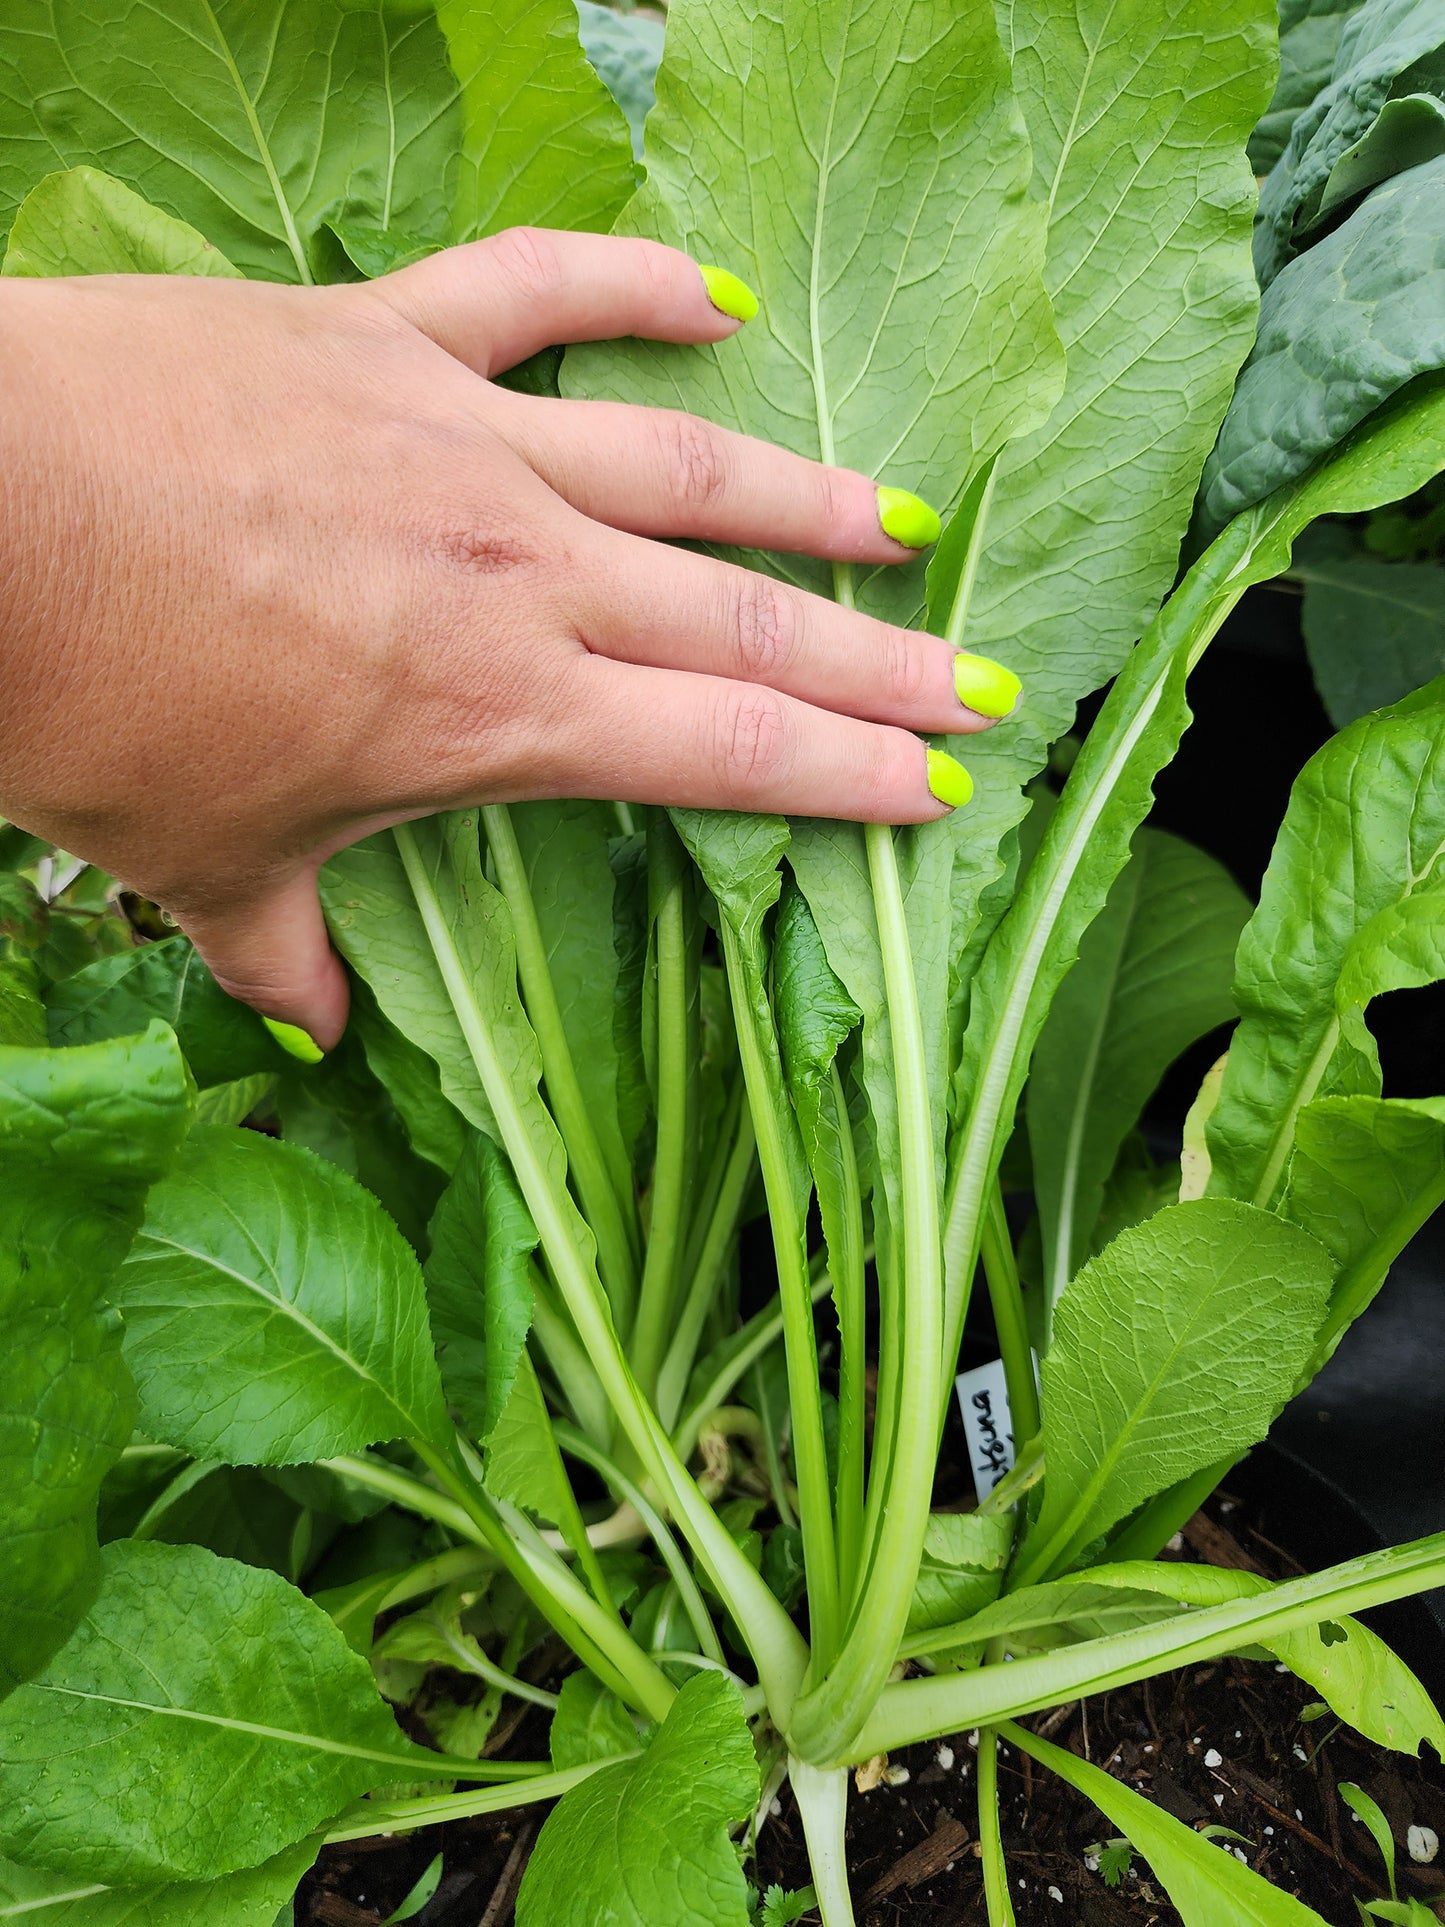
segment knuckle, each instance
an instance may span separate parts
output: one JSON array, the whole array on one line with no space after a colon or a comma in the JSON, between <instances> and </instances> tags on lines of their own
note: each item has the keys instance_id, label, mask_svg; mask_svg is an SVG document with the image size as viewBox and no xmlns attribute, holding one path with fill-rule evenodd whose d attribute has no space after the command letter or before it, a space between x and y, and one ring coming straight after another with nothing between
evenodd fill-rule
<instances>
[{"instance_id":1,"label":"knuckle","mask_svg":"<svg viewBox=\"0 0 1445 1927\"><path fill-rule=\"evenodd\" d=\"M670 300L676 292L677 258L673 250L657 242L639 238L630 242L633 253L629 266L651 306Z\"/></svg>"},{"instance_id":2,"label":"knuckle","mask_svg":"<svg viewBox=\"0 0 1445 1927\"><path fill-rule=\"evenodd\" d=\"M711 425L694 416L678 413L667 418L661 430L665 442L664 455L665 471L671 478L673 491L678 500L693 508L704 510L716 504L727 492L730 481L730 463L722 437Z\"/></svg>"},{"instance_id":3,"label":"knuckle","mask_svg":"<svg viewBox=\"0 0 1445 1927\"><path fill-rule=\"evenodd\" d=\"M734 617L740 673L753 680L770 681L783 673L792 661L798 637L798 611L793 597L762 575L739 571L735 590L736 598Z\"/></svg>"},{"instance_id":4,"label":"knuckle","mask_svg":"<svg viewBox=\"0 0 1445 1927\"><path fill-rule=\"evenodd\" d=\"M785 702L771 690L730 690L720 705L717 725L718 761L725 789L733 797L744 798L778 777L787 767L793 755L793 730Z\"/></svg>"},{"instance_id":5,"label":"knuckle","mask_svg":"<svg viewBox=\"0 0 1445 1927\"><path fill-rule=\"evenodd\" d=\"M833 468L823 467L818 470L819 510L828 528L836 529L846 525L852 507L850 486L841 473Z\"/></svg>"},{"instance_id":6,"label":"knuckle","mask_svg":"<svg viewBox=\"0 0 1445 1927\"><path fill-rule=\"evenodd\" d=\"M432 538L433 552L442 564L450 570L467 577L500 575L533 565L538 561L537 551L514 535L470 527L444 529Z\"/></svg>"},{"instance_id":7,"label":"knuckle","mask_svg":"<svg viewBox=\"0 0 1445 1927\"><path fill-rule=\"evenodd\" d=\"M540 300L557 294L564 278L562 264L554 237L545 229L520 226L504 230L493 238L490 244L493 264L511 283L515 292L527 300Z\"/></svg>"},{"instance_id":8,"label":"knuckle","mask_svg":"<svg viewBox=\"0 0 1445 1927\"><path fill-rule=\"evenodd\" d=\"M873 726L868 728L855 771L856 809L860 821L897 821L899 797L906 797L915 786L922 766L923 746L918 739L901 729Z\"/></svg>"},{"instance_id":9,"label":"knuckle","mask_svg":"<svg viewBox=\"0 0 1445 1927\"><path fill-rule=\"evenodd\" d=\"M927 659L916 638L906 631L884 626L878 639L879 658L876 683L890 706L905 709L915 706L925 694L928 678Z\"/></svg>"}]
</instances>

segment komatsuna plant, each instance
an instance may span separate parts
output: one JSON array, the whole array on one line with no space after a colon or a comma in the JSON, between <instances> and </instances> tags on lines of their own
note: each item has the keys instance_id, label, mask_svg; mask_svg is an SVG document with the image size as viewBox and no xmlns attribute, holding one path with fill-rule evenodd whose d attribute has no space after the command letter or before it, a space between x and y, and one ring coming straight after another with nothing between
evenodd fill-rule
<instances>
[{"instance_id":1,"label":"komatsuna plant","mask_svg":"<svg viewBox=\"0 0 1445 1927\"><path fill-rule=\"evenodd\" d=\"M1201 477L1256 331L1248 139L1274 87L1274 16L1263 0L1125 0L1105 11L1056 0L674 0L639 183L626 124L581 54L570 0L350 8L322 0L114 6L104 44L75 8L23 0L0 41L0 183L11 273L194 272L308 282L371 272L517 221L618 227L731 263L760 290L760 318L717 350L618 342L542 358L510 377L536 390L674 405L921 490L949 510L930 562L875 573L750 553L749 565L1006 660L1026 689L1016 716L967 748L974 803L920 830L552 802L468 810L378 835L332 860L323 896L357 991L351 1036L326 1064L303 1070L213 984L183 937L122 923L106 880L6 829L0 988L0 1301L7 1328L0 1910L91 1925L270 1927L321 1844L553 1800L517 1903L522 1926L748 1921L744 1863L785 1774L799 1803L826 1927L852 1921L843 1829L850 1766L924 1737L977 1727L983 1877L992 1927L1012 1920L995 1784L1000 1736L1073 1784L1147 1860L1189 1926L1319 1927L1312 1911L1126 1787L1029 1731L1029 1713L1242 1648L1266 1649L1374 1742L1445 1751L1445 1724L1414 1677L1354 1614L1445 1579L1445 1535L1279 1584L1155 1555L1339 1342L1445 1188L1445 1101L1386 1097L1367 1017L1374 996L1442 976L1445 683L1358 717L1300 775L1257 909L1205 855L1146 826L1153 782L1188 724L1187 677L1245 589L1282 573L1308 524L1401 500L1445 468L1445 394L1427 352L1305 448L1276 433L1267 369L1232 413L1192 545L1179 564ZM1009 1390L1018 1462L973 1513L931 1511L932 1476L974 1291L987 1293ZM1151 1164L1133 1131L1177 1052L1234 1014L1233 1043L1194 1109L1183 1173ZM1083 696L1112 685L1060 790L1040 776ZM1005 1153L1037 1199L1038 1238L1019 1245L1002 1197ZM547 1758L506 1755L507 1707L550 1715ZM739 1273L739 1227L766 1214L776 1283ZM1377 218L1384 184L1315 247ZM552 1634L576 1662L559 1681L536 1664ZM121 98L119 49L156 84ZM1311 248L1277 275L1323 275Z\"/></svg>"}]
</instances>

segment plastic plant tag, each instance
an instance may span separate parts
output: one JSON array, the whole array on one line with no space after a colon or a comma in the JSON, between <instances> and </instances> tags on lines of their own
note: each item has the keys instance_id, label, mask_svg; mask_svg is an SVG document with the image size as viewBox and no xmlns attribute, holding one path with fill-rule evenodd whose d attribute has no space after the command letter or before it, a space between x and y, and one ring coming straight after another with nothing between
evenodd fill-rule
<instances>
[{"instance_id":1,"label":"plastic plant tag","mask_svg":"<svg viewBox=\"0 0 1445 1927\"><path fill-rule=\"evenodd\" d=\"M982 1502L1015 1463L1013 1424L1002 1359L996 1359L956 1376L956 1387L978 1499Z\"/></svg>"}]
</instances>

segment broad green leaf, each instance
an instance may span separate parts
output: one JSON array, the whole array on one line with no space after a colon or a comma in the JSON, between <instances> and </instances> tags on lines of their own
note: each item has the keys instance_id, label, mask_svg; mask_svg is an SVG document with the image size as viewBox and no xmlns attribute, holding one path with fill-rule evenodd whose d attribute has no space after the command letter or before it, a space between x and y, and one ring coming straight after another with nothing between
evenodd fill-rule
<instances>
[{"instance_id":1,"label":"broad green leaf","mask_svg":"<svg viewBox=\"0 0 1445 1927\"><path fill-rule=\"evenodd\" d=\"M364 278L373 279L411 265L440 251L444 243L419 237L396 228L382 229L363 226L353 222L331 222L326 225L340 243L348 259Z\"/></svg>"},{"instance_id":2,"label":"broad green leaf","mask_svg":"<svg viewBox=\"0 0 1445 1927\"><path fill-rule=\"evenodd\" d=\"M1154 1165L1142 1136L1136 1132L1127 1138L1104 1188L1101 1206L1089 1241L1088 1255L1095 1255L1106 1247L1121 1231L1150 1217L1167 1204L1181 1201L1181 1162L1175 1161Z\"/></svg>"},{"instance_id":3,"label":"broad green leaf","mask_svg":"<svg viewBox=\"0 0 1445 1927\"><path fill-rule=\"evenodd\" d=\"M1445 977L1445 874L1423 877L1408 895L1381 908L1351 936L1342 959L1336 989L1336 1006L1342 1018L1387 991L1423 987Z\"/></svg>"},{"instance_id":4,"label":"broad green leaf","mask_svg":"<svg viewBox=\"0 0 1445 1927\"><path fill-rule=\"evenodd\" d=\"M42 1048L47 1044L46 1012L41 999L41 979L33 958L24 952L7 947L9 954L0 954L0 1045L11 1047Z\"/></svg>"},{"instance_id":5,"label":"broad green leaf","mask_svg":"<svg viewBox=\"0 0 1445 1927\"><path fill-rule=\"evenodd\" d=\"M1343 27L1362 0L1280 0L1280 72L1275 91L1249 142L1249 157L1257 174L1267 174L1283 153L1296 117L1310 105L1330 80Z\"/></svg>"},{"instance_id":6,"label":"broad green leaf","mask_svg":"<svg viewBox=\"0 0 1445 1927\"><path fill-rule=\"evenodd\" d=\"M643 124L655 100L655 82L664 47L664 24L642 13L621 13L591 0L577 0L581 41L588 58L627 118L636 157L640 159L643 151Z\"/></svg>"},{"instance_id":7,"label":"broad green leaf","mask_svg":"<svg viewBox=\"0 0 1445 1927\"><path fill-rule=\"evenodd\" d=\"M427 1053L439 1067L441 1090L466 1120L497 1140L498 1133L467 1038L393 835L385 832L339 853L321 872L321 895L335 942L350 963L367 980L384 1017L411 1043ZM477 1000L488 1008L511 1075L534 1090L541 1077L540 1055L518 995L510 920L503 900L482 874L476 814L460 813L424 821L411 829L427 881Z\"/></svg>"},{"instance_id":8,"label":"broad green leaf","mask_svg":"<svg viewBox=\"0 0 1445 1927\"><path fill-rule=\"evenodd\" d=\"M1169 1065L1188 1045L1233 1015L1230 987L1235 946L1250 909L1247 900L1219 862L1177 838L1146 828L1141 831L1103 909L1082 938L1078 960L1057 992L1030 1066L1027 1114L1050 1300L1055 1299L1088 1251L1108 1180L1126 1136Z\"/></svg>"},{"instance_id":9,"label":"broad green leaf","mask_svg":"<svg viewBox=\"0 0 1445 1927\"><path fill-rule=\"evenodd\" d=\"M14 0L0 57L0 229L8 229L15 207L42 176L103 157L109 173L169 214L191 223L249 277L306 282L322 277L324 224L344 218L444 235L457 187L461 113L443 42L432 9L386 0L364 9L333 0L160 0L141 9L124 0L102 0L87 8ZM524 85L522 97L534 112L537 98Z\"/></svg>"},{"instance_id":10,"label":"broad green leaf","mask_svg":"<svg viewBox=\"0 0 1445 1927\"><path fill-rule=\"evenodd\" d=\"M530 1267L539 1237L505 1158L488 1136L474 1131L430 1225L431 1251L425 1267L426 1288L441 1372L448 1399L478 1442L485 1444L500 1421L512 1391L534 1310Z\"/></svg>"},{"instance_id":11,"label":"broad green leaf","mask_svg":"<svg viewBox=\"0 0 1445 1927\"><path fill-rule=\"evenodd\" d=\"M1261 195L1255 242L1255 259L1262 285L1267 286L1294 256L1302 212L1306 216L1319 201L1337 164L1371 129L1400 77L1445 45L1445 22L1433 0L1368 0L1343 25L1329 83L1295 119L1285 152L1273 169Z\"/></svg>"},{"instance_id":12,"label":"broad green leaf","mask_svg":"<svg viewBox=\"0 0 1445 1927\"><path fill-rule=\"evenodd\" d=\"M1432 877L1445 845L1445 720L1445 686L1437 684L1393 710L1364 717L1322 747L1297 779L1262 888L1260 905L1240 941L1234 997L1241 1014L1208 1136L1212 1165L1211 1190L1269 1203L1283 1178L1300 1108L1318 1096L1378 1093L1380 1077L1370 1041L1357 1016L1341 1016L1341 980L1349 958L1355 970L1367 963L1370 947L1352 953L1351 944L1378 914L1404 904Z\"/></svg>"},{"instance_id":13,"label":"broad green leaf","mask_svg":"<svg viewBox=\"0 0 1445 1927\"><path fill-rule=\"evenodd\" d=\"M565 1797L545 1823L531 1857L517 1902L518 1927L653 1927L655 1922L687 1922L690 1927L748 1927L745 1880L727 1830L749 1814L759 1795L758 1769L738 1687L729 1677L708 1671L689 1680L640 1757L603 1768Z\"/></svg>"},{"instance_id":14,"label":"broad green leaf","mask_svg":"<svg viewBox=\"0 0 1445 1927\"><path fill-rule=\"evenodd\" d=\"M52 1045L70 1047L133 1034L157 1018L173 1027L193 1075L202 1088L265 1072L278 1073L290 1063L255 1012L224 993L188 939L179 935L100 959L58 982L46 996L49 1037Z\"/></svg>"},{"instance_id":15,"label":"broad green leaf","mask_svg":"<svg viewBox=\"0 0 1445 1927\"><path fill-rule=\"evenodd\" d=\"M1374 1743L1415 1756L1424 1742L1445 1755L1445 1722L1418 1679L1379 1637L1352 1616L1342 1616L1259 1642L1322 1695L1334 1712ZM1269 1593L1270 1582L1257 1574L1167 1561L1131 1562L1091 1570L1083 1576L1095 1584L1156 1591L1192 1608Z\"/></svg>"},{"instance_id":16,"label":"broad green leaf","mask_svg":"<svg viewBox=\"0 0 1445 1927\"><path fill-rule=\"evenodd\" d=\"M991 888L1008 858L1001 841L1024 813L1023 786L1043 766L1049 745L1071 726L1077 701L1116 674L1173 582L1200 471L1254 333L1257 293L1247 253L1255 189L1243 146L1273 83L1274 0L1226 0L1202 10L1187 0L1120 0L1110 7L1058 5L1055 0L1004 0L998 10L1033 148L1034 194L1049 216L1045 278L1067 358L1066 389L1047 420L1003 451L981 527L977 576L963 638L968 647L1003 661L1023 679L1024 695L1014 719L959 748L978 785L973 805L960 815L954 883L954 947L1004 906Z\"/></svg>"},{"instance_id":17,"label":"broad green leaf","mask_svg":"<svg viewBox=\"0 0 1445 1927\"><path fill-rule=\"evenodd\" d=\"M1004 1736L1091 1801L1145 1858L1187 1927L1218 1927L1227 1920L1231 1927L1326 1927L1319 1914L1261 1876L1226 1849L1213 1843L1109 1774L1069 1752L1011 1725Z\"/></svg>"},{"instance_id":18,"label":"broad green leaf","mask_svg":"<svg viewBox=\"0 0 1445 1927\"><path fill-rule=\"evenodd\" d=\"M631 193L635 178L627 126L620 111L582 52L574 0L490 0L482 7L469 0L438 0L436 11L460 90L460 162L449 197L451 238L460 242L519 223L550 227L607 230ZM430 232L404 209L396 215L399 226Z\"/></svg>"},{"instance_id":19,"label":"broad green leaf","mask_svg":"<svg viewBox=\"0 0 1445 1927\"><path fill-rule=\"evenodd\" d=\"M419 1267L392 1221L368 1193L312 1153L251 1133L216 1129L193 1132L171 1176L151 1192L144 1225L118 1281L117 1296L126 1316L126 1356L139 1388L142 1427L149 1436L203 1456L240 1464L297 1464L404 1436L444 1441L447 1431Z\"/></svg>"},{"instance_id":20,"label":"broad green leaf","mask_svg":"<svg viewBox=\"0 0 1445 1927\"><path fill-rule=\"evenodd\" d=\"M360 1026L351 1027L320 1063L302 1067L291 1061L278 1080L272 1108L285 1140L315 1153L358 1181L379 1201L416 1251L425 1250L426 1224L446 1184L441 1171L414 1153L402 1117L385 1085L374 1075L362 1044ZM363 986L357 1004L365 1002Z\"/></svg>"},{"instance_id":21,"label":"broad green leaf","mask_svg":"<svg viewBox=\"0 0 1445 1927\"><path fill-rule=\"evenodd\" d=\"M856 1148L843 1084L834 1067L839 1050L863 1015L833 971L806 897L792 884L783 895L774 931L773 992L783 1069L815 1187L847 1359L844 1371L862 1370L862 1361L851 1356L864 1345L864 1263L861 1191ZM862 1438L849 1438L849 1451L855 1448L859 1473L850 1473L856 1493L861 1471ZM846 1423L855 1429L859 1423L859 1403L853 1399Z\"/></svg>"},{"instance_id":22,"label":"broad green leaf","mask_svg":"<svg viewBox=\"0 0 1445 1927\"><path fill-rule=\"evenodd\" d=\"M928 0L833 0L780 14L753 0L682 0L670 9L658 104L647 124L647 178L618 225L733 267L758 289L761 317L717 350L624 341L572 349L563 367L565 392L676 406L909 487L946 509L985 456L1041 418L1059 391L1058 349L1042 287L1043 215L1029 195L1029 147L989 9L938 9ZM859 606L904 622L922 612L923 568L917 562L860 576ZM829 568L799 558L750 557L810 589L832 591Z\"/></svg>"},{"instance_id":23,"label":"broad green leaf","mask_svg":"<svg viewBox=\"0 0 1445 1927\"><path fill-rule=\"evenodd\" d=\"M580 1522L532 1360L524 1351L518 1362L509 1397L486 1445L485 1482L489 1492L562 1527L569 1534L575 1524L577 1536L585 1529Z\"/></svg>"},{"instance_id":24,"label":"broad green leaf","mask_svg":"<svg viewBox=\"0 0 1445 1927\"><path fill-rule=\"evenodd\" d=\"M1432 564L1379 561L1360 549L1342 530L1332 526L1314 531L1297 546L1290 574L1304 584L1303 631L1316 687L1335 727L1344 727L1368 711L1389 705L1445 672L1445 570Z\"/></svg>"},{"instance_id":25,"label":"broad green leaf","mask_svg":"<svg viewBox=\"0 0 1445 1927\"><path fill-rule=\"evenodd\" d=\"M638 1731L624 1703L589 1672L580 1669L568 1675L561 1688L558 1705L550 1730L550 1753L553 1766L560 1770L637 1749Z\"/></svg>"},{"instance_id":26,"label":"broad green leaf","mask_svg":"<svg viewBox=\"0 0 1445 1927\"><path fill-rule=\"evenodd\" d=\"M197 229L152 205L121 182L95 168L84 166L48 176L34 187L16 213L0 274L28 277L120 273L177 274L237 278L238 270Z\"/></svg>"},{"instance_id":27,"label":"broad green leaf","mask_svg":"<svg viewBox=\"0 0 1445 1927\"><path fill-rule=\"evenodd\" d=\"M1432 1212L1445 1202L1445 1099L1389 1100L1368 1096L1320 1098L1299 1111L1282 1212L1324 1242L1340 1268L1329 1327L1334 1334L1362 1311L1383 1283L1391 1264Z\"/></svg>"},{"instance_id":28,"label":"broad green leaf","mask_svg":"<svg viewBox=\"0 0 1445 1927\"><path fill-rule=\"evenodd\" d=\"M198 1093L195 1110L195 1123L200 1126L234 1127L243 1124L273 1092L277 1080L272 1074L261 1073L215 1085Z\"/></svg>"},{"instance_id":29,"label":"broad green leaf","mask_svg":"<svg viewBox=\"0 0 1445 1927\"><path fill-rule=\"evenodd\" d=\"M1355 512L1412 494L1445 465L1445 388L1433 385L1399 396L1306 477L1237 520L1195 564L1121 672L1089 734L1012 906L981 960L954 1088L965 1125L950 1161L945 1242L951 1347L959 1333L986 1192L1011 1132L1031 1050L1085 929L1102 905L1152 799L1153 778L1175 749L1189 716L1183 693L1190 670L1248 584L1278 576L1288 565L1291 542L1319 514Z\"/></svg>"},{"instance_id":30,"label":"broad green leaf","mask_svg":"<svg viewBox=\"0 0 1445 1927\"><path fill-rule=\"evenodd\" d=\"M32 1927L202 1927L275 1927L278 1910L287 1903L315 1857L317 1842L313 1839L288 1848L256 1867L215 1880L152 1887L110 1888L60 1875L32 1871L7 1861L0 1861L0 1922L21 1917Z\"/></svg>"},{"instance_id":31,"label":"broad green leaf","mask_svg":"<svg viewBox=\"0 0 1445 1927\"><path fill-rule=\"evenodd\" d=\"M1342 225L1288 267L1269 285L1261 305L1258 334L1202 478L1202 524L1211 532L1309 467L1348 431L1412 378L1445 366L1445 156L1378 187Z\"/></svg>"},{"instance_id":32,"label":"broad green leaf","mask_svg":"<svg viewBox=\"0 0 1445 1927\"><path fill-rule=\"evenodd\" d=\"M1308 240L1369 189L1445 153L1445 101L1433 93L1410 93L1386 101L1372 127L1335 163L1318 197L1301 207L1295 234ZM1445 88L1445 65L1435 83Z\"/></svg>"},{"instance_id":33,"label":"broad green leaf","mask_svg":"<svg viewBox=\"0 0 1445 1927\"><path fill-rule=\"evenodd\" d=\"M1062 366L1042 280L1044 211L1030 195L1028 142L989 9L968 7L944 16L924 0L821 5L776 16L755 0L688 0L669 12L668 51L647 133L647 179L621 225L732 264L758 286L764 312L740 337L708 351L631 343L572 349L563 368L566 392L668 403L917 490L946 510L1004 442L1039 423L1059 393ZM818 854L803 882L836 971L864 1013L864 1051L872 1103L887 1117L889 1052L868 880L856 829L800 826ZM973 816L902 837L928 881L913 916L917 975L941 1062L946 1022L948 931L938 908L947 891L955 839L974 835ZM817 592L849 591L866 611L907 623L920 617L925 597L922 564L833 576L825 565L753 552L744 558ZM727 916L729 885L767 842L766 829L692 831L678 824ZM738 167L723 129L737 125L750 161ZM843 955L843 928L857 934L858 950ZM930 946L939 988L924 980ZM772 193L760 192L764 154Z\"/></svg>"},{"instance_id":34,"label":"broad green leaf","mask_svg":"<svg viewBox=\"0 0 1445 1927\"><path fill-rule=\"evenodd\" d=\"M368 984L353 983L350 1027L359 1037L371 1072L384 1087L395 1106L413 1151L449 1175L455 1168L468 1137L464 1119L442 1092L436 1061L406 1037L380 1011Z\"/></svg>"},{"instance_id":35,"label":"broad green leaf","mask_svg":"<svg viewBox=\"0 0 1445 1927\"><path fill-rule=\"evenodd\" d=\"M1082 1268L1058 1301L1053 1345L1042 1365L1043 1439L1047 1470L1043 1504L1020 1553L1019 1583L1052 1576L1141 1503L1204 1466L1258 1442L1295 1388L1324 1313L1333 1274L1328 1255L1314 1238L1265 1212L1218 1198L1173 1206L1127 1232Z\"/></svg>"},{"instance_id":36,"label":"broad green leaf","mask_svg":"<svg viewBox=\"0 0 1445 1927\"><path fill-rule=\"evenodd\" d=\"M105 1549L102 1591L68 1643L37 1679L14 1694L0 1711L0 1840L9 1854L59 1873L117 1884L209 1879L255 1864L304 1837L354 1797L378 1785L446 1773L445 1758L416 1747L399 1732L375 1691L368 1667L326 1615L277 1575L217 1558L203 1549L122 1542Z\"/></svg>"},{"instance_id":37,"label":"broad green leaf","mask_svg":"<svg viewBox=\"0 0 1445 1927\"><path fill-rule=\"evenodd\" d=\"M785 1073L810 1153L815 1147L819 1093L840 1048L861 1020L861 1012L829 965L823 942L805 896L796 888L788 888L783 895L774 932L774 994L780 1046Z\"/></svg>"},{"instance_id":38,"label":"broad green leaf","mask_svg":"<svg viewBox=\"0 0 1445 1927\"><path fill-rule=\"evenodd\" d=\"M934 1514L929 1521L907 1624L909 1635L956 1620L986 1606L998 1593L1013 1539L1013 1521L1007 1518L972 1514Z\"/></svg>"},{"instance_id":39,"label":"broad green leaf","mask_svg":"<svg viewBox=\"0 0 1445 1927\"><path fill-rule=\"evenodd\" d=\"M168 1545L199 1545L222 1557L271 1571L298 1583L312 1548L324 1551L326 1534L303 1522L303 1507L254 1469L193 1460L184 1462L151 1498L127 1536ZM107 1531L107 1540L125 1535Z\"/></svg>"},{"instance_id":40,"label":"broad green leaf","mask_svg":"<svg viewBox=\"0 0 1445 1927\"><path fill-rule=\"evenodd\" d=\"M119 1318L102 1303L141 1218L146 1190L172 1163L188 1126L186 1069L172 1033L154 1023L143 1036L72 1050L0 1048L0 1323L6 1362L0 1401L0 1589L5 1601L5 1637L0 1649L0 1693L37 1671L61 1645L95 1593L99 1577L95 1506L102 1480L125 1446L133 1423L135 1397L121 1356Z\"/></svg>"}]
</instances>

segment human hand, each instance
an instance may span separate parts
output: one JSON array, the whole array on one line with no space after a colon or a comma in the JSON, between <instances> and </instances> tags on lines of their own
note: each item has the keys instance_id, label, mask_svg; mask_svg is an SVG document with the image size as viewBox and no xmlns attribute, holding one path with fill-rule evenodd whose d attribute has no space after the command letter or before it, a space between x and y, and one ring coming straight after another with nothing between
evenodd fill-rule
<instances>
[{"instance_id":1,"label":"human hand","mask_svg":"<svg viewBox=\"0 0 1445 1927\"><path fill-rule=\"evenodd\" d=\"M915 732L969 732L1010 708L1018 686L1005 670L742 569L647 539L682 536L876 564L914 554L883 531L875 482L669 412L520 396L487 380L548 344L632 334L678 342L720 342L740 325L713 304L695 263L648 241L513 229L363 286L299 289L225 280L117 277L0 286L0 704L0 809L27 828L115 873L174 914L229 992L332 1046L347 1018L346 976L328 944L314 879L328 855L382 826L450 807L560 795L908 822L940 816L967 782L952 759L929 757ZM921 545L937 533L936 518L904 498L902 532Z\"/></svg>"}]
</instances>

